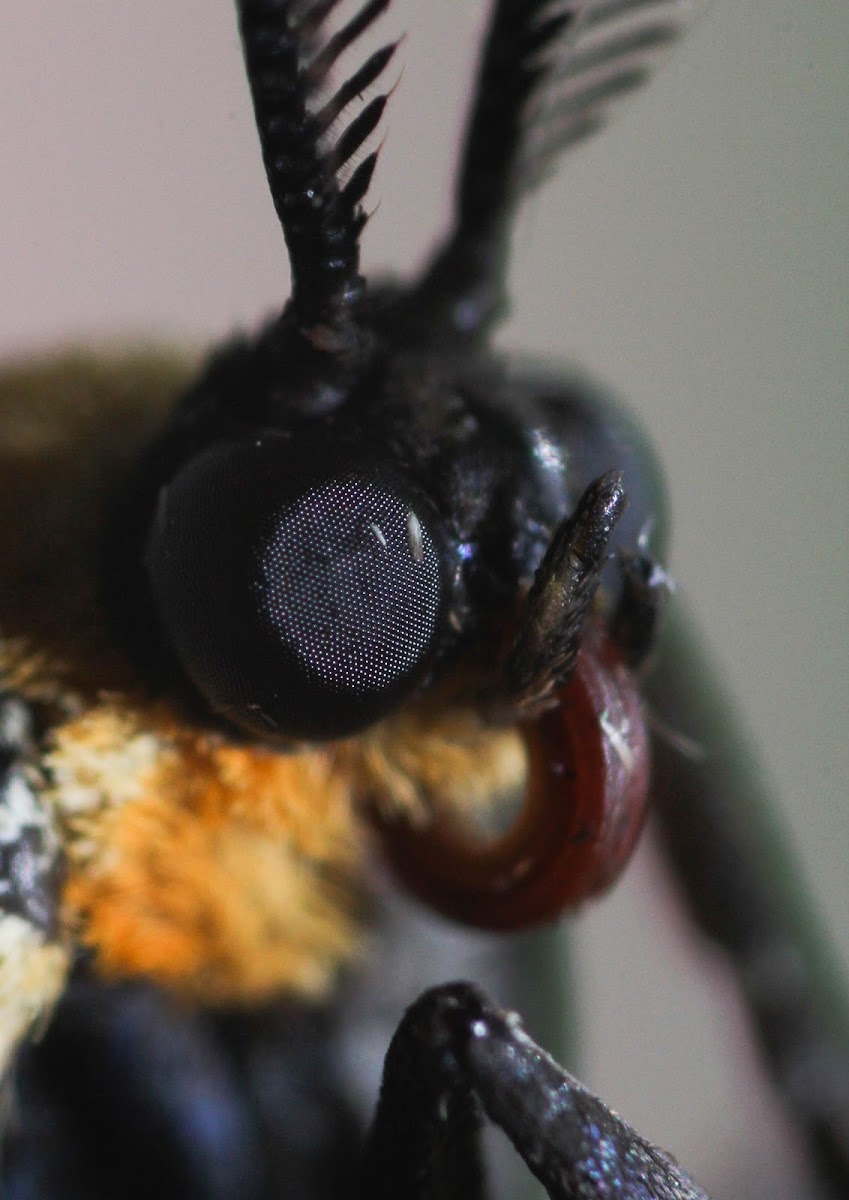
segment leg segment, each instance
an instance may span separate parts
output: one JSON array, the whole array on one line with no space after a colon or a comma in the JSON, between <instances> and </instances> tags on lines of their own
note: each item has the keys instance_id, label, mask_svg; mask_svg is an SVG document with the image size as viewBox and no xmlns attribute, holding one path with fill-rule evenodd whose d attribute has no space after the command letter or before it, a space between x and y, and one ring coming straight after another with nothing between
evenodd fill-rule
<instances>
[{"instance_id":1,"label":"leg segment","mask_svg":"<svg viewBox=\"0 0 849 1200\"><path fill-rule=\"evenodd\" d=\"M531 1041L514 1014L500 1011L471 984L455 983L429 991L406 1013L387 1054L381 1097L367 1148L360 1195L375 1200L403 1197L407 1200L478 1198L484 1196L477 1139L483 1113L502 1128L553 1200L597 1200L614 1195L621 1200L707 1200L706 1196L666 1153L650 1145Z\"/></svg>"},{"instance_id":2,"label":"leg segment","mask_svg":"<svg viewBox=\"0 0 849 1200\"><path fill-rule=\"evenodd\" d=\"M812 1158L835 1198L849 1196L849 1004L843 975L805 895L803 881L771 812L771 797L757 763L753 762L738 720L701 654L695 636L677 616L665 631L657 662L648 684L648 699L659 719L653 749L656 807L661 834L692 915L702 930L727 955L748 1008L767 1068L811 1148Z\"/></svg>"}]
</instances>

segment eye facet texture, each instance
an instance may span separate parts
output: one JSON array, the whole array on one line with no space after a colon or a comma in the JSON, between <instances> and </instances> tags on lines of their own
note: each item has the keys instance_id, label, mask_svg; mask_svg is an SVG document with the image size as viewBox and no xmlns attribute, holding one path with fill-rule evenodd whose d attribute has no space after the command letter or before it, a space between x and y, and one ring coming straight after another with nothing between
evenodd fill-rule
<instances>
[{"instance_id":1,"label":"eye facet texture","mask_svg":"<svg viewBox=\"0 0 849 1200\"><path fill-rule=\"evenodd\" d=\"M271 433L233 444L220 444L196 457L163 491L148 543L147 566L154 598L171 645L194 684L216 712L262 736L323 738L343 736L373 723L415 687L425 669L438 634L443 598L439 554L424 502L401 483L370 464L335 463L299 439L296 455L287 436Z\"/></svg>"}]
</instances>

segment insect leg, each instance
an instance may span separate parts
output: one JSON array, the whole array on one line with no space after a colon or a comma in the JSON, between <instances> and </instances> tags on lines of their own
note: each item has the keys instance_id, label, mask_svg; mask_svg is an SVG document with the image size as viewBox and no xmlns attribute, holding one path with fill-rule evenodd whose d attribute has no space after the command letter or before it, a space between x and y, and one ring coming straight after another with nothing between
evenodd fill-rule
<instances>
[{"instance_id":1,"label":"insect leg","mask_svg":"<svg viewBox=\"0 0 849 1200\"><path fill-rule=\"evenodd\" d=\"M483 1112L502 1129L553 1200L591 1200L614 1194L624 1200L706 1200L706 1195L666 1153L652 1146L559 1066L525 1034L515 1014L500 1011L472 984L454 983L429 991L407 1011L389 1049L377 1112L367 1148L361 1195L376 1199L403 1196L416 1200L434 1196L443 1198L484 1196L477 1141Z\"/></svg>"},{"instance_id":2,"label":"insect leg","mask_svg":"<svg viewBox=\"0 0 849 1200\"><path fill-rule=\"evenodd\" d=\"M510 702L526 717L551 705L558 690L566 684L574 671L585 621L600 583L601 573L607 561L607 549L613 530L625 507L626 499L619 472L610 471L591 484L581 497L573 514L559 526L537 571L521 615L519 629L505 664L505 675Z\"/></svg>"},{"instance_id":3,"label":"insect leg","mask_svg":"<svg viewBox=\"0 0 849 1200\"><path fill-rule=\"evenodd\" d=\"M813 1159L836 1198L849 1195L849 1006L844 977L804 893L804 883L771 813L771 799L761 769L753 760L738 721L682 618L672 613L648 687L648 699L659 719L653 749L657 809L661 834L692 915L702 930L729 958L748 1009L766 1065L787 1106L807 1138Z\"/></svg>"}]
</instances>

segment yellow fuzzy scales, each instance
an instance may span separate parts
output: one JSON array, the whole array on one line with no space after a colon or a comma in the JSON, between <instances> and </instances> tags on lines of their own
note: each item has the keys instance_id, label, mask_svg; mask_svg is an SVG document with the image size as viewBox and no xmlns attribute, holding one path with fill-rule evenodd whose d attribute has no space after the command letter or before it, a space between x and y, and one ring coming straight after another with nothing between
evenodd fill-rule
<instances>
[{"instance_id":1,"label":"yellow fuzzy scales","mask_svg":"<svg viewBox=\"0 0 849 1200\"><path fill-rule=\"evenodd\" d=\"M64 892L67 921L79 940L93 950L102 973L112 976L142 975L204 1003L251 1003L285 990L314 998L327 993L339 965L359 952L361 942L356 910L365 865L366 833L357 808L376 803L416 821L446 804L459 809L459 796L484 804L491 793L521 787L525 761L515 733L485 730L470 719L399 717L364 737L322 749L283 754L263 747L232 745L220 736L175 724L164 706L129 714L111 701L60 727L46 763L56 805L64 815L70 871Z\"/></svg>"},{"instance_id":2,"label":"yellow fuzzy scales","mask_svg":"<svg viewBox=\"0 0 849 1200\"><path fill-rule=\"evenodd\" d=\"M184 994L211 1003L253 1002L284 990L317 997L328 990L336 967L358 946L357 926L352 913L353 883L362 855L362 835L354 816L346 779L334 768L332 752L282 755L262 748L233 746L219 737L175 725L165 709L128 714L112 702L60 727L46 765L54 784L53 800L66 816L69 873L64 891L66 920L95 955L100 970L108 976L144 975Z\"/></svg>"}]
</instances>

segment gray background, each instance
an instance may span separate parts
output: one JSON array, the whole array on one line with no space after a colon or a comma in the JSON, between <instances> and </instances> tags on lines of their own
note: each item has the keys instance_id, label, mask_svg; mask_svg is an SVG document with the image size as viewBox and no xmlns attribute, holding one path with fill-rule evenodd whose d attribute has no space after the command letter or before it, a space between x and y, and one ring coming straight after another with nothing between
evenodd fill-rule
<instances>
[{"instance_id":1,"label":"gray background","mask_svg":"<svg viewBox=\"0 0 849 1200\"><path fill-rule=\"evenodd\" d=\"M847 767L847 309L849 305L849 154L847 149L849 6L842 0L714 0L648 91L627 104L608 133L578 150L524 212L515 243L514 316L500 337L504 345L581 361L631 400L655 437L667 465L675 520L674 571L695 604L776 785L813 888L849 958ZM285 255L263 180L229 0L34 0L15 5L0 2L0 349L6 356L75 340L148 335L206 343L272 309L287 292ZM717 963L690 944L665 882L647 848L622 886L577 923L586 994L584 1077L645 1132L670 1147L718 1197L798 1195L780 1156L795 1144L751 1073L751 1053L734 1021L737 1008ZM373 194L380 204L365 237L364 267L408 270L419 261L444 221L459 122L484 5L470 0L397 0L390 27L409 31Z\"/></svg>"}]
</instances>

